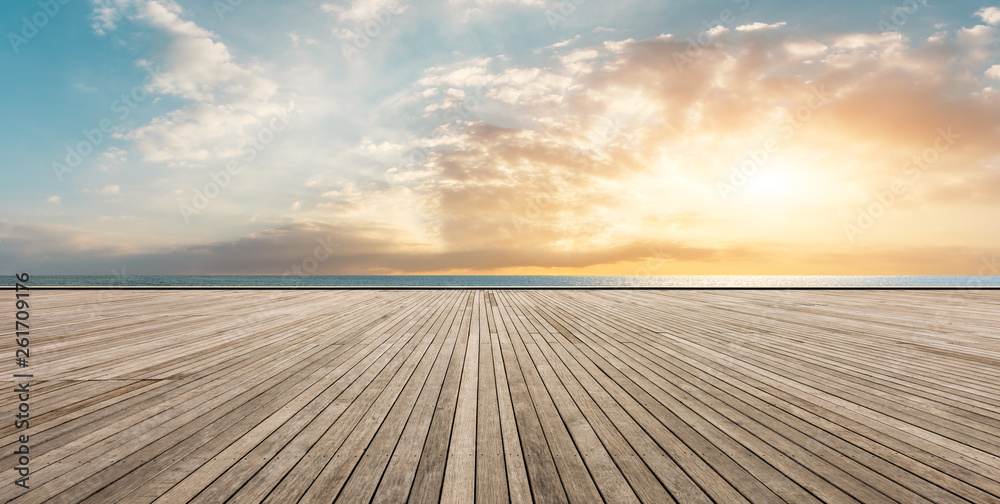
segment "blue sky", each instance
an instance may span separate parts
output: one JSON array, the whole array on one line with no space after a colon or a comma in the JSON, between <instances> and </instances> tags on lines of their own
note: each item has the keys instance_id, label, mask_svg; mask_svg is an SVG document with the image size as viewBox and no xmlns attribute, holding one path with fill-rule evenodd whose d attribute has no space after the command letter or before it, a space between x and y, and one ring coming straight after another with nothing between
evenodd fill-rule
<instances>
[{"instance_id":1,"label":"blue sky","mask_svg":"<svg viewBox=\"0 0 1000 504\"><path fill-rule=\"evenodd\" d=\"M695 2L509 0L232 2L156 0L45 0L0 4L6 46L1 51L0 146L5 197L0 202L0 271L96 274L125 269L137 274L208 273L282 273L312 254L318 239L339 245L314 273L591 273L596 274L751 273L972 273L1000 247L995 227L1000 183L997 167L1000 8L984 2L783 2L754 0ZM776 147L745 176L732 174L771 139ZM914 177L903 165L916 154L935 158ZM909 184L888 200L878 198L899 178ZM946 128L958 128L953 143L934 143Z\"/></svg>"}]
</instances>

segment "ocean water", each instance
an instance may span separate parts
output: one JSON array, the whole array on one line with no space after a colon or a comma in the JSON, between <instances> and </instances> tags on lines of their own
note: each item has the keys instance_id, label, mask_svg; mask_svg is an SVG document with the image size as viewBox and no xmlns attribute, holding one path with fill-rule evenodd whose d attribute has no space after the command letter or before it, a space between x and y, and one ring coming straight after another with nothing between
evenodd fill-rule
<instances>
[{"instance_id":1,"label":"ocean water","mask_svg":"<svg viewBox=\"0 0 1000 504\"><path fill-rule=\"evenodd\" d=\"M49 286L140 287L405 287L575 287L632 288L655 287L690 288L800 288L805 287L860 288L951 287L955 288L1000 287L1000 276L788 276L766 275L748 276L734 275L664 276L580 276L400 275L339 275L333 276L231 275L35 275L30 278L29 285L33 287ZM16 278L12 275L2 275L0 285L13 286Z\"/></svg>"}]
</instances>

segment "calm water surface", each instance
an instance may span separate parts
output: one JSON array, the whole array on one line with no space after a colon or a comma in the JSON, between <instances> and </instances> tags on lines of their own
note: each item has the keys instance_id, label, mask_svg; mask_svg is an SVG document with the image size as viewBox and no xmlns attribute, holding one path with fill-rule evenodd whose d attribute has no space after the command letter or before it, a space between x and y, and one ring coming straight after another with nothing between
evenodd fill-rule
<instances>
[{"instance_id":1,"label":"calm water surface","mask_svg":"<svg viewBox=\"0 0 1000 504\"><path fill-rule=\"evenodd\" d=\"M690 287L858 287L1000 287L1000 276L771 276L767 275L753 276L548 276L505 276L373 275L299 276L263 275L172 275L35 275L30 278L29 286L151 286L232 287L255 286L348 287ZM14 282L14 275L2 275L0 285L12 286Z\"/></svg>"}]
</instances>

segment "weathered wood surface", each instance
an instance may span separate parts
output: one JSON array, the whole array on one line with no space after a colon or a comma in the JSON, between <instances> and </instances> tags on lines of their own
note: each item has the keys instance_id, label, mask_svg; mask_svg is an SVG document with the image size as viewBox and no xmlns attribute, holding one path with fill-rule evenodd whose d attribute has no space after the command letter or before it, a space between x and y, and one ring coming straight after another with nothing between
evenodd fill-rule
<instances>
[{"instance_id":1,"label":"weathered wood surface","mask_svg":"<svg viewBox=\"0 0 1000 504\"><path fill-rule=\"evenodd\" d=\"M0 376L6 391L1 396L0 463L2 502L276 502L718 502L963 502L1000 504L1000 291L868 290L469 290L130 290L33 290L32 295L30 491L14 487L15 413L13 337L0 342Z\"/></svg>"}]
</instances>

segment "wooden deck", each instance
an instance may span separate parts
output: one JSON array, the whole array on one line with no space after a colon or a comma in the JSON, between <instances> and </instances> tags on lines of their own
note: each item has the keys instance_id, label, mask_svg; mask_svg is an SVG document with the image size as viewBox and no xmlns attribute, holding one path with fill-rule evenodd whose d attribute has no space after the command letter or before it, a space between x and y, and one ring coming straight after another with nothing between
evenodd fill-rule
<instances>
[{"instance_id":1,"label":"wooden deck","mask_svg":"<svg viewBox=\"0 0 1000 504\"><path fill-rule=\"evenodd\" d=\"M30 491L14 486L15 447L12 337L0 340L0 416L1 501L24 503L415 502L790 502L1000 503L1000 291L554 290L72 291L32 290Z\"/></svg>"}]
</instances>

